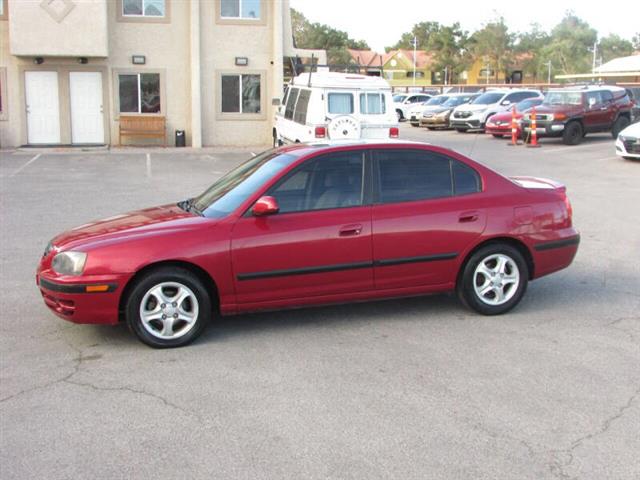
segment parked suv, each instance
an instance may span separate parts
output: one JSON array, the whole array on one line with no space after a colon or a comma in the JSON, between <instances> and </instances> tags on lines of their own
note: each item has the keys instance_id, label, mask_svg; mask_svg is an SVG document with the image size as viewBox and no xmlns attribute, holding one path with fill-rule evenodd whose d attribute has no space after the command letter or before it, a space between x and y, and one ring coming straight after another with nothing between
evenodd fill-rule
<instances>
[{"instance_id":1,"label":"parked suv","mask_svg":"<svg viewBox=\"0 0 640 480\"><path fill-rule=\"evenodd\" d=\"M402 121L409 118L409 111L415 107L418 104L426 102L433 96L429 94L417 93L413 94L395 94L393 97L393 107L396 112L398 121Z\"/></svg>"},{"instance_id":2,"label":"parked suv","mask_svg":"<svg viewBox=\"0 0 640 480\"><path fill-rule=\"evenodd\" d=\"M604 132L611 132L613 138L617 138L618 134L630 124L631 118L632 101L624 88L612 86L585 86L551 90L547 93L541 106L536 109L536 130L537 136L562 137L564 145L578 145L587 133ZM531 132L531 111L523 116L522 127L525 134Z\"/></svg>"},{"instance_id":3,"label":"parked suv","mask_svg":"<svg viewBox=\"0 0 640 480\"><path fill-rule=\"evenodd\" d=\"M470 104L460 106L454 109L450 119L450 125L461 133L471 129L476 130L484 130L487 119L493 115L507 110L513 104L529 98L537 97L541 95L539 91L532 90L512 89L498 89L487 91L478 97Z\"/></svg>"}]
</instances>

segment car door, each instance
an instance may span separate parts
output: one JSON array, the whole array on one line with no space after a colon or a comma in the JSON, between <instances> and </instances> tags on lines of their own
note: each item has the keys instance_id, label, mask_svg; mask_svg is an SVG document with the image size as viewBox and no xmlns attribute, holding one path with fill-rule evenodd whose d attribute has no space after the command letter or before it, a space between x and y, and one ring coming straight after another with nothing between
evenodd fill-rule
<instances>
[{"instance_id":1,"label":"car door","mask_svg":"<svg viewBox=\"0 0 640 480\"><path fill-rule=\"evenodd\" d=\"M374 204L372 212L374 272L376 289L381 290L445 284L455 281L457 259L483 232L486 222L486 210L478 204L482 187L479 174L473 169L459 161L439 153L428 150L404 150L380 149L374 152Z\"/></svg>"},{"instance_id":2,"label":"car door","mask_svg":"<svg viewBox=\"0 0 640 480\"><path fill-rule=\"evenodd\" d=\"M249 213L240 218L233 229L231 246L236 296L239 305L282 301L288 299L317 298L373 290L371 222L371 205L367 193L371 183L366 181L368 169L364 149L327 154L308 160L288 174L265 193L277 199L280 209L278 214L255 218Z\"/></svg>"},{"instance_id":3,"label":"car door","mask_svg":"<svg viewBox=\"0 0 640 480\"><path fill-rule=\"evenodd\" d=\"M585 127L587 132L594 132L605 128L607 124L607 108L604 104L600 91L590 91L585 94L586 101L586 105L584 119Z\"/></svg>"}]
</instances>

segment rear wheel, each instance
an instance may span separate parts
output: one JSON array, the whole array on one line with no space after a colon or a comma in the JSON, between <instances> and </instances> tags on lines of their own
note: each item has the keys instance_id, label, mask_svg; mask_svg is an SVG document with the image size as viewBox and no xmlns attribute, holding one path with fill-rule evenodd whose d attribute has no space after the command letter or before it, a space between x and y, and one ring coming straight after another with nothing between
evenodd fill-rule
<instances>
[{"instance_id":1,"label":"rear wheel","mask_svg":"<svg viewBox=\"0 0 640 480\"><path fill-rule=\"evenodd\" d=\"M460 133L465 133L467 132L467 128L456 127L456 131Z\"/></svg>"},{"instance_id":2,"label":"rear wheel","mask_svg":"<svg viewBox=\"0 0 640 480\"><path fill-rule=\"evenodd\" d=\"M418 127L420 126L419 123L413 122L411 122L411 125L414 127Z\"/></svg>"},{"instance_id":3,"label":"rear wheel","mask_svg":"<svg viewBox=\"0 0 640 480\"><path fill-rule=\"evenodd\" d=\"M575 145L579 144L582 140L583 136L583 129L581 124L577 121L573 121L568 124L565 128L563 135L563 143L567 145Z\"/></svg>"},{"instance_id":4,"label":"rear wheel","mask_svg":"<svg viewBox=\"0 0 640 480\"><path fill-rule=\"evenodd\" d=\"M399 122L403 120L404 118L402 111L399 109L396 110L397 118Z\"/></svg>"},{"instance_id":5,"label":"rear wheel","mask_svg":"<svg viewBox=\"0 0 640 480\"><path fill-rule=\"evenodd\" d=\"M433 131L437 129L434 127L428 127L427 126L428 130Z\"/></svg>"},{"instance_id":6,"label":"rear wheel","mask_svg":"<svg viewBox=\"0 0 640 480\"><path fill-rule=\"evenodd\" d=\"M140 279L133 288L126 302L126 318L128 326L139 339L146 344L155 348L169 348L187 345L198 337L212 318L211 300L208 292L196 275L183 268L167 267L151 271Z\"/></svg>"},{"instance_id":7,"label":"rear wheel","mask_svg":"<svg viewBox=\"0 0 640 480\"><path fill-rule=\"evenodd\" d=\"M613 138L616 139L621 131L625 129L630 123L630 121L627 117L621 116L615 122L613 126L611 131L612 135Z\"/></svg>"},{"instance_id":8,"label":"rear wheel","mask_svg":"<svg viewBox=\"0 0 640 480\"><path fill-rule=\"evenodd\" d=\"M521 253L515 248L506 244L497 243L484 246L471 256L464 266L458 282L457 291L459 297L463 304L472 309L485 315L495 315L505 313L515 307L520 301L526 291L528 280L528 267Z\"/></svg>"}]
</instances>

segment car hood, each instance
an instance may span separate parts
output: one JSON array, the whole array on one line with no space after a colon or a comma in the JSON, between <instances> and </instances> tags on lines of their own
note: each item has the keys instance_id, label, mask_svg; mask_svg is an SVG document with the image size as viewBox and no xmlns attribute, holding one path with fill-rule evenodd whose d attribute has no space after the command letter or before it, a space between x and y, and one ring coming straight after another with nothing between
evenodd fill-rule
<instances>
[{"instance_id":1,"label":"car hood","mask_svg":"<svg viewBox=\"0 0 640 480\"><path fill-rule=\"evenodd\" d=\"M508 112L503 112L495 114L490 117L490 120L493 122L499 121L503 122L507 121L511 121L512 117L512 112L510 111L506 111ZM523 114L523 113L518 111L517 113L516 111L516 119L518 119L522 118Z\"/></svg>"},{"instance_id":2,"label":"car hood","mask_svg":"<svg viewBox=\"0 0 640 480\"><path fill-rule=\"evenodd\" d=\"M627 127L623 130L620 133L621 136L629 137L640 138L640 122L637 122Z\"/></svg>"},{"instance_id":3,"label":"car hood","mask_svg":"<svg viewBox=\"0 0 640 480\"><path fill-rule=\"evenodd\" d=\"M170 204L131 212L91 222L69 230L55 237L51 242L54 247L59 250L67 250L71 248L87 247L96 242L156 234L160 231L173 232L195 226L211 220L185 211L174 204Z\"/></svg>"},{"instance_id":4,"label":"car hood","mask_svg":"<svg viewBox=\"0 0 640 480\"><path fill-rule=\"evenodd\" d=\"M551 113L555 113L559 112L564 113L570 116L580 113L584 111L583 107L579 105L547 105L543 104L536 107L536 113L540 113L544 114ZM532 113L532 108L526 113Z\"/></svg>"},{"instance_id":5,"label":"car hood","mask_svg":"<svg viewBox=\"0 0 640 480\"><path fill-rule=\"evenodd\" d=\"M487 109L491 105L481 104L464 104L466 105L462 105L455 108L456 111L477 112L483 111Z\"/></svg>"}]
</instances>

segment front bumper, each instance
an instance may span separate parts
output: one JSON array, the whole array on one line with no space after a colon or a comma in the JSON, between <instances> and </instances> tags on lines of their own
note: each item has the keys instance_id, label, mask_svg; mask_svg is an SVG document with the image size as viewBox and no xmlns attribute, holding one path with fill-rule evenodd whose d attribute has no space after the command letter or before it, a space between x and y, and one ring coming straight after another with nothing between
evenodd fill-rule
<instances>
[{"instance_id":1,"label":"front bumper","mask_svg":"<svg viewBox=\"0 0 640 480\"><path fill-rule=\"evenodd\" d=\"M471 117L466 119L455 118L451 118L449 123L451 127L456 128L479 129L483 128L480 119L475 118Z\"/></svg>"},{"instance_id":2,"label":"front bumper","mask_svg":"<svg viewBox=\"0 0 640 480\"><path fill-rule=\"evenodd\" d=\"M619 156L640 159L640 139L637 139L628 137L624 140L618 137L615 143L616 153Z\"/></svg>"},{"instance_id":3,"label":"front bumper","mask_svg":"<svg viewBox=\"0 0 640 480\"><path fill-rule=\"evenodd\" d=\"M485 133L490 134L499 135L497 134L504 135L511 135L511 123L497 125L488 121L485 127ZM517 131L517 135L520 136L520 129L518 126Z\"/></svg>"},{"instance_id":4,"label":"front bumper","mask_svg":"<svg viewBox=\"0 0 640 480\"><path fill-rule=\"evenodd\" d=\"M449 127L449 116L438 117L440 116L424 117L424 116L420 118L420 124L421 126L445 128Z\"/></svg>"},{"instance_id":5,"label":"front bumper","mask_svg":"<svg viewBox=\"0 0 640 480\"><path fill-rule=\"evenodd\" d=\"M54 272L37 272L36 281L45 304L54 314L63 319L74 323L89 324L117 324L119 320L119 303L122 292L132 274L116 275L90 275L75 277L61 276L57 277L51 274Z\"/></svg>"},{"instance_id":6,"label":"front bumper","mask_svg":"<svg viewBox=\"0 0 640 480\"><path fill-rule=\"evenodd\" d=\"M565 123L552 121L548 121L536 120L536 134L539 138L540 136L553 137L557 137L562 136L565 128ZM521 127L525 134L531 132L532 130L530 121L522 121Z\"/></svg>"}]
</instances>

